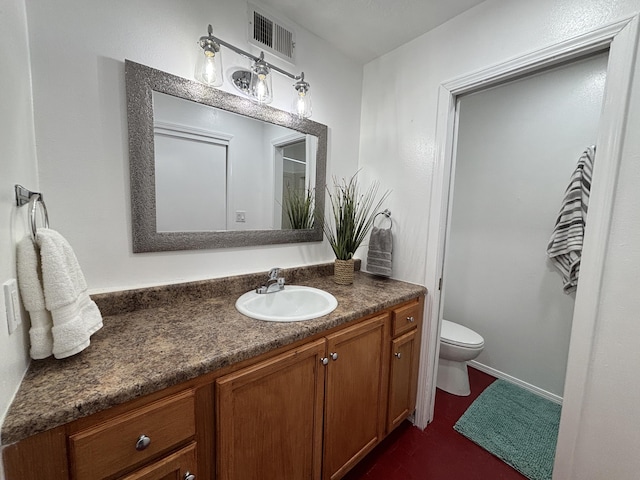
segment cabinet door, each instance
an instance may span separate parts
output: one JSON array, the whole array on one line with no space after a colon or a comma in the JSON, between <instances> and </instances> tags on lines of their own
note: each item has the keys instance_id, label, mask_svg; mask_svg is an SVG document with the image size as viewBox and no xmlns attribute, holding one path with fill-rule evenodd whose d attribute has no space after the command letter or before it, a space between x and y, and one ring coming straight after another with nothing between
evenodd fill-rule
<instances>
[{"instance_id":1,"label":"cabinet door","mask_svg":"<svg viewBox=\"0 0 640 480\"><path fill-rule=\"evenodd\" d=\"M197 476L196 447L194 442L188 446L172 454L162 458L150 465L122 478L121 480L184 480L190 475L194 475L195 479Z\"/></svg>"},{"instance_id":2,"label":"cabinet door","mask_svg":"<svg viewBox=\"0 0 640 480\"><path fill-rule=\"evenodd\" d=\"M384 428L385 397L386 351L388 315L384 314L345 329L327 337L327 346L329 361L327 368L327 388L325 398L325 414L324 461L323 476L324 480L341 478L346 472L375 446L382 437Z\"/></svg>"},{"instance_id":3,"label":"cabinet door","mask_svg":"<svg viewBox=\"0 0 640 480\"><path fill-rule=\"evenodd\" d=\"M389 432L402 422L415 408L415 403L417 383L417 378L414 374L417 370L417 330L415 329L391 341L390 374L387 425L387 432Z\"/></svg>"},{"instance_id":4,"label":"cabinet door","mask_svg":"<svg viewBox=\"0 0 640 480\"><path fill-rule=\"evenodd\" d=\"M255 480L274 479L289 480L320 479L322 451L322 416L325 366L321 363L325 352L325 340L319 340L219 379L216 383L217 415L217 450L218 480Z\"/></svg>"}]
</instances>

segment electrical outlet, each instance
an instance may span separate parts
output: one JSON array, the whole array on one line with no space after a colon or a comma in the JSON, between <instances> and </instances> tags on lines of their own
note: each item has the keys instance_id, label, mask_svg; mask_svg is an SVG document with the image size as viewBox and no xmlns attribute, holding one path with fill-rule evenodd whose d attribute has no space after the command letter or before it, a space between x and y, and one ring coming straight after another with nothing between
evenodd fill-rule
<instances>
[{"instance_id":1,"label":"electrical outlet","mask_svg":"<svg viewBox=\"0 0 640 480\"><path fill-rule=\"evenodd\" d=\"M16 279L11 279L3 284L5 303L5 307L9 334L12 334L22 322L21 315L21 310L17 283Z\"/></svg>"},{"instance_id":2,"label":"electrical outlet","mask_svg":"<svg viewBox=\"0 0 640 480\"><path fill-rule=\"evenodd\" d=\"M236 222L239 223L245 223L246 221L246 211L243 211L240 210L236 211Z\"/></svg>"}]
</instances>

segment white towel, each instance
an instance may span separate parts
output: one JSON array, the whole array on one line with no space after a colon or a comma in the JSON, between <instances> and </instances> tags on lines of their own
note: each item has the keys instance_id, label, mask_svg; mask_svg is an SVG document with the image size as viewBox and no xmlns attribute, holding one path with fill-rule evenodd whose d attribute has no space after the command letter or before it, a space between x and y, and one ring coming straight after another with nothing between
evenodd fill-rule
<instances>
[{"instance_id":1,"label":"white towel","mask_svg":"<svg viewBox=\"0 0 640 480\"><path fill-rule=\"evenodd\" d=\"M51 332L53 324L50 312L46 309L44 293L42 284L39 254L31 237L25 237L17 245L17 266L19 286L23 303L30 316L31 326L29 331L31 348L30 355L32 359L43 359L52 355L53 347L53 338Z\"/></svg>"},{"instance_id":2,"label":"white towel","mask_svg":"<svg viewBox=\"0 0 640 480\"><path fill-rule=\"evenodd\" d=\"M89 297L85 280L75 255L69 243L56 231L44 228L39 228L36 237L40 252L39 258L35 254L35 261L26 244L27 238L19 243L18 267L21 295L32 320L32 330L34 326L32 311L36 312L36 323L40 329L44 322L39 322L41 302L38 290L33 278L41 278L41 291L44 295L46 309L51 315L50 332L52 343L51 353L57 358L65 358L84 350L90 343L90 336L102 327L102 318L97 306ZM40 341L40 337L32 336L32 359L34 350L41 356L47 346Z\"/></svg>"},{"instance_id":3,"label":"white towel","mask_svg":"<svg viewBox=\"0 0 640 480\"><path fill-rule=\"evenodd\" d=\"M548 256L561 273L563 278L563 291L568 293L576 289L578 281L580 265L589 199L593 164L595 157L595 145L586 149L580 158L566 190L562 205L551 237L547 247Z\"/></svg>"},{"instance_id":4,"label":"white towel","mask_svg":"<svg viewBox=\"0 0 640 480\"><path fill-rule=\"evenodd\" d=\"M391 276L392 270L392 233L391 228L381 228L373 226L369 241L369 246L367 258L367 271L371 273L383 276Z\"/></svg>"}]
</instances>

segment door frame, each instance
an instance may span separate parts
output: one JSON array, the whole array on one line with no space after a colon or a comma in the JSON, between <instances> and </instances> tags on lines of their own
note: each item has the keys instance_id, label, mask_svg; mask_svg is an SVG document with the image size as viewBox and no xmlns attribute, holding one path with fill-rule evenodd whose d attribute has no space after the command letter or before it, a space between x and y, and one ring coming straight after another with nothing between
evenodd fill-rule
<instances>
[{"instance_id":1,"label":"door frame","mask_svg":"<svg viewBox=\"0 0 640 480\"><path fill-rule=\"evenodd\" d=\"M282 177L283 173L283 159L282 148L290 144L304 140L306 143L309 136L303 133L296 132L274 138L271 141L273 173L274 176L271 182L271 186L273 190L273 225L274 229L282 229L282 213L284 201L281 196L283 181ZM306 164L306 173L309 169L309 153L308 144L305 148ZM307 172L305 182L309 177Z\"/></svg>"},{"instance_id":2,"label":"door frame","mask_svg":"<svg viewBox=\"0 0 640 480\"><path fill-rule=\"evenodd\" d=\"M457 97L523 76L600 51L609 51L605 92L597 140L598 158L594 168L589 213L589 228L585 233L580 285L576 297L566 378L563 405L555 464L555 469L569 472L572 467L572 453L576 444L586 389L593 343L596 327L603 271L615 191L622 151L634 65L637 58L638 14L600 27L586 33L441 84L439 89L436 125L436 148L431 190L426 258L425 285L429 291L425 304L425 327L422 342L418 394L415 422L419 428L425 428L433 418L435 394L435 380L439 350L441 295L439 283L442 276L450 187L455 144L454 140Z\"/></svg>"}]
</instances>

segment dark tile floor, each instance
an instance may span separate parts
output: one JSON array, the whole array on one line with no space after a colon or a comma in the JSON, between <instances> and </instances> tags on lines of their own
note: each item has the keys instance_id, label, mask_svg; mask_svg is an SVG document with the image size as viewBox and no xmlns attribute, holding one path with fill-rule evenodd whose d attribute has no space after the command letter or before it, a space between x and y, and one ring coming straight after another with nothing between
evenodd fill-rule
<instances>
[{"instance_id":1,"label":"dark tile floor","mask_svg":"<svg viewBox=\"0 0 640 480\"><path fill-rule=\"evenodd\" d=\"M472 394L467 397L459 397L444 392L438 389L436 395L434 420L424 432L406 422L401 425L345 476L344 480L520 480L527 478L494 456L453 430L453 425L475 399L496 378L469 367Z\"/></svg>"}]
</instances>

